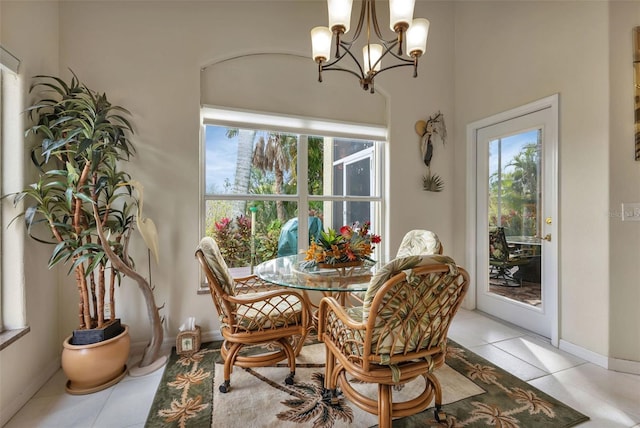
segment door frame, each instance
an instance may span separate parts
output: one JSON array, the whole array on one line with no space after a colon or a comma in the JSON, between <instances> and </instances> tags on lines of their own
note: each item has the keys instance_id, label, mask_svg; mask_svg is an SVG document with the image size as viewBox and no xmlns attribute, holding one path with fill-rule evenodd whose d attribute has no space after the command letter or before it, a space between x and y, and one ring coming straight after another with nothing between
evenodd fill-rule
<instances>
[{"instance_id":1,"label":"door frame","mask_svg":"<svg viewBox=\"0 0 640 428\"><path fill-rule=\"evenodd\" d=\"M551 331L550 341L553 346L558 347L559 343L558 333L559 329L558 303L559 285L558 259L559 255L558 210L558 146L559 132L558 123L559 93L544 98L510 110L499 113L471 123L467 125L466 170L466 249L465 254L466 266L471 278L471 283L465 301L465 309L475 309L477 300L476 285L477 272L476 265L476 219L477 192L476 185L477 134L479 129L548 108L551 108L552 131L557 136L545 156L548 161L545 166L545 192L552 205L545 210L544 217L551 217L553 221L554 238L549 244L554 245L551 249L552 258L547 275L553 275L555 279L546 291L545 299L552 314ZM546 178L549 174L555 178L553 185L549 186Z\"/></svg>"}]
</instances>

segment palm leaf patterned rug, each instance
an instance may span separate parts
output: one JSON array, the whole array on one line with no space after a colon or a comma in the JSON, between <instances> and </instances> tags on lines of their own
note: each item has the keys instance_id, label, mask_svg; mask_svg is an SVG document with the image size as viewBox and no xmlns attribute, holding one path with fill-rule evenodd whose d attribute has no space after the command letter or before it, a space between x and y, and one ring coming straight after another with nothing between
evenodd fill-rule
<instances>
[{"instance_id":1,"label":"palm leaf patterned rug","mask_svg":"<svg viewBox=\"0 0 640 428\"><path fill-rule=\"evenodd\" d=\"M362 411L342 397L334 406L323 388L324 370L324 345L315 343L305 346L297 361L295 384L290 386L283 382L289 370L284 362L274 367L248 369L234 368L231 378L231 390L226 394L219 393L217 385L222 381L222 360L219 353L220 341L203 344L200 351L190 356L179 356L173 351L160 383L147 419L145 428L168 427L184 428L219 427L311 427L315 428L370 427L377 426L377 417ZM570 427L590 419L501 369L452 341L448 341L447 365L435 372L443 387L443 398L447 421L439 424L435 421L432 408L416 415L394 420L393 427L500 427L504 428L557 427ZM420 378L395 390L394 397L408 398L423 379ZM375 386L363 384L361 390L375 398ZM266 352L261 347L251 353Z\"/></svg>"}]
</instances>

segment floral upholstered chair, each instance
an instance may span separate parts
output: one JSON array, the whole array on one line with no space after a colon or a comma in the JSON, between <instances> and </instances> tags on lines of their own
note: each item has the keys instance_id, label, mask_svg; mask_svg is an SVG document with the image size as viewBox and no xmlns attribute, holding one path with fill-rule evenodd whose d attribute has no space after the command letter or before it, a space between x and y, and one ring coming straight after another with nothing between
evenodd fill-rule
<instances>
[{"instance_id":1,"label":"floral upholstered chair","mask_svg":"<svg viewBox=\"0 0 640 428\"><path fill-rule=\"evenodd\" d=\"M443 254L443 246L438 236L434 232L426 230L417 229L409 231L405 234L396 254L396 258L406 257L414 255L420 255ZM363 304L364 292L355 292L350 294L351 300Z\"/></svg>"},{"instance_id":2,"label":"floral upholstered chair","mask_svg":"<svg viewBox=\"0 0 640 428\"><path fill-rule=\"evenodd\" d=\"M508 287L510 279L518 282L521 287L522 283L522 276L518 279L514 278L512 271L514 267L526 265L530 262L530 258L521 255L515 254L507 242L504 230L504 227L491 227L489 230L489 258L491 269L491 278L504 280L501 284Z\"/></svg>"},{"instance_id":3,"label":"floral upholstered chair","mask_svg":"<svg viewBox=\"0 0 640 428\"><path fill-rule=\"evenodd\" d=\"M393 417L407 416L426 410L435 395L436 417L440 421L446 416L441 412L442 396L440 385L434 371L445 363L448 328L468 289L469 279L467 272L448 257L439 255L423 255L395 259L376 272L366 293L363 306L345 309L332 296L321 299L318 315L319 338L326 346L325 387L333 393L332 400L336 401L336 387L340 387L345 397L365 411L378 415L380 428L389 428ZM392 387L422 376L426 379L424 390L413 400L402 402L393 402ZM353 380L361 382L378 384L378 400L365 396L349 383Z\"/></svg>"},{"instance_id":4,"label":"floral upholstered chair","mask_svg":"<svg viewBox=\"0 0 640 428\"><path fill-rule=\"evenodd\" d=\"M196 256L206 276L215 307L219 316L221 332L224 338L221 353L224 360L224 382L219 388L224 394L230 390L230 376L234 365L241 367L253 367L270 366L287 358L290 372L285 380L286 384L292 384L295 371L295 359L302 348L310 323L308 306L302 295L296 292L275 287L254 276L239 278L232 277L215 240L205 236L196 250ZM279 351L251 356L241 355L242 348L248 345L265 344L275 342L280 347Z\"/></svg>"},{"instance_id":5,"label":"floral upholstered chair","mask_svg":"<svg viewBox=\"0 0 640 428\"><path fill-rule=\"evenodd\" d=\"M426 230L415 229L406 233L401 243L396 256L397 258L410 256L411 255L434 254L443 254L443 247L439 238L436 233Z\"/></svg>"}]
</instances>

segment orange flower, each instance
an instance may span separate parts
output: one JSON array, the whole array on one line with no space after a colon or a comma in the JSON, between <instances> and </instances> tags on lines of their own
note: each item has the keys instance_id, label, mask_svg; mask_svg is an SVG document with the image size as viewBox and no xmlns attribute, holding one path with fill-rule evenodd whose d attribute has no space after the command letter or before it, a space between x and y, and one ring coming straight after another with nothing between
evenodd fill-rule
<instances>
[{"instance_id":1,"label":"orange flower","mask_svg":"<svg viewBox=\"0 0 640 428\"><path fill-rule=\"evenodd\" d=\"M365 222L361 227L357 222L352 225L348 225L342 226L339 230L339 234L333 229L328 229L327 232L322 231L319 238L312 241L306 253L306 260L310 260L319 263L326 263L331 264L368 259L375 248L372 244L380 243L381 239L379 235L374 235L369 233L370 222Z\"/></svg>"}]
</instances>

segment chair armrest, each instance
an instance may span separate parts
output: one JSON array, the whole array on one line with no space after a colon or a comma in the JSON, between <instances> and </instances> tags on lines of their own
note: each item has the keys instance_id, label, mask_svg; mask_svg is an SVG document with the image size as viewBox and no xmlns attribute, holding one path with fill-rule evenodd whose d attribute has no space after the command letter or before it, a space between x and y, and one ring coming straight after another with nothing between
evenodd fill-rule
<instances>
[{"instance_id":1,"label":"chair armrest","mask_svg":"<svg viewBox=\"0 0 640 428\"><path fill-rule=\"evenodd\" d=\"M296 291L285 289L280 289L278 290L264 291L249 293L233 296L224 296L227 300L235 304L246 305L259 302L266 301L279 297L285 298L291 296L298 298L302 304L306 307L306 301L302 295Z\"/></svg>"},{"instance_id":2,"label":"chair armrest","mask_svg":"<svg viewBox=\"0 0 640 428\"><path fill-rule=\"evenodd\" d=\"M245 333L249 331L261 331L272 330L287 326L289 327L298 326L307 329L310 322L310 314L309 305L305 298L298 292L287 290L276 290L244 294L239 296L223 296L226 300L236 307L231 311L228 325L233 333Z\"/></svg>"},{"instance_id":3,"label":"chair armrest","mask_svg":"<svg viewBox=\"0 0 640 428\"><path fill-rule=\"evenodd\" d=\"M239 295L256 292L261 292L271 290L281 290L285 288L261 279L255 275L249 275L251 276L240 277L234 278L234 285L236 293Z\"/></svg>"}]
</instances>

